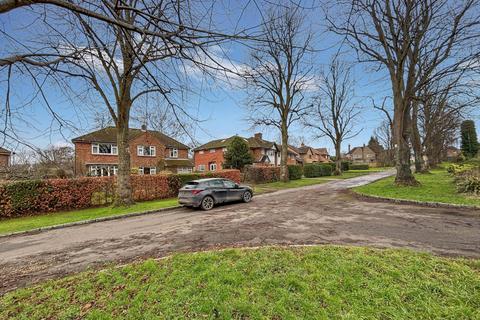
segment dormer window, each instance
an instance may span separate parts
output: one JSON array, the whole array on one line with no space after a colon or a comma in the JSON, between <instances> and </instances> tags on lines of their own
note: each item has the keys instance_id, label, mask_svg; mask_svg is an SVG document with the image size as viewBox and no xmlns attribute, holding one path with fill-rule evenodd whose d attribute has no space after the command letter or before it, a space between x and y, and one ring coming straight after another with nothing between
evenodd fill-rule
<instances>
[{"instance_id":1,"label":"dormer window","mask_svg":"<svg viewBox=\"0 0 480 320\"><path fill-rule=\"evenodd\" d=\"M171 148L170 150L169 157L172 158L178 158L178 149L176 148Z\"/></svg>"},{"instance_id":2,"label":"dormer window","mask_svg":"<svg viewBox=\"0 0 480 320\"><path fill-rule=\"evenodd\" d=\"M156 154L156 147L154 146L146 146L138 145L137 148L137 155L140 156L155 156Z\"/></svg>"},{"instance_id":3,"label":"dormer window","mask_svg":"<svg viewBox=\"0 0 480 320\"><path fill-rule=\"evenodd\" d=\"M92 154L111 155L118 155L118 148L115 144L105 143L96 143L92 144Z\"/></svg>"}]
</instances>

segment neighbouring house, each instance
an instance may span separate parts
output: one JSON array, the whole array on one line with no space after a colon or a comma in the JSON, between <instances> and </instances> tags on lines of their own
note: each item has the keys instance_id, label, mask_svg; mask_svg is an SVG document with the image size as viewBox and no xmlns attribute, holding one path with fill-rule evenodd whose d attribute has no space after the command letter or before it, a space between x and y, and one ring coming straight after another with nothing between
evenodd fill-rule
<instances>
[{"instance_id":1,"label":"neighbouring house","mask_svg":"<svg viewBox=\"0 0 480 320\"><path fill-rule=\"evenodd\" d=\"M303 165L303 160L301 155L299 149L293 146L289 145L287 151L288 149L287 160L287 165Z\"/></svg>"},{"instance_id":2,"label":"neighbouring house","mask_svg":"<svg viewBox=\"0 0 480 320\"><path fill-rule=\"evenodd\" d=\"M448 146L445 148L444 155L444 159L447 161L456 161L458 157L461 153L461 150L453 146Z\"/></svg>"},{"instance_id":3,"label":"neighbouring house","mask_svg":"<svg viewBox=\"0 0 480 320\"><path fill-rule=\"evenodd\" d=\"M328 153L326 148L315 149L302 143L300 147L296 149L301 157L302 159L302 164L316 163L320 163L329 162L329 158Z\"/></svg>"},{"instance_id":4,"label":"neighbouring house","mask_svg":"<svg viewBox=\"0 0 480 320\"><path fill-rule=\"evenodd\" d=\"M346 155L346 158L354 164L368 164L372 166L376 166L377 164L377 157L376 153L369 147L364 145L361 147L354 147L354 148L350 150L350 145L349 147L349 151Z\"/></svg>"},{"instance_id":5,"label":"neighbouring house","mask_svg":"<svg viewBox=\"0 0 480 320\"><path fill-rule=\"evenodd\" d=\"M198 171L215 171L223 169L224 155L230 143L235 136L229 137L229 138L213 140L194 149L194 157L195 169ZM253 137L247 138L241 137L248 145L253 158L253 165L258 166L276 166L280 165L280 147L274 142L264 140L261 133L256 133Z\"/></svg>"},{"instance_id":6,"label":"neighbouring house","mask_svg":"<svg viewBox=\"0 0 480 320\"><path fill-rule=\"evenodd\" d=\"M10 159L12 152L8 150L1 147L0 148L0 168L5 168L9 166L10 164Z\"/></svg>"},{"instance_id":7,"label":"neighbouring house","mask_svg":"<svg viewBox=\"0 0 480 320\"><path fill-rule=\"evenodd\" d=\"M132 171L141 174L155 174L160 171L167 170L174 173L185 173L192 172L193 168L193 161L188 158L189 147L182 143L158 131L149 130L144 126L140 129L135 129L131 128L129 131L129 148L131 159L131 165ZM84 135L71 140L75 146L75 163L74 168L76 176L111 176L117 174L118 166L118 148L116 142L117 129L114 127L108 127Z\"/></svg>"}]
</instances>

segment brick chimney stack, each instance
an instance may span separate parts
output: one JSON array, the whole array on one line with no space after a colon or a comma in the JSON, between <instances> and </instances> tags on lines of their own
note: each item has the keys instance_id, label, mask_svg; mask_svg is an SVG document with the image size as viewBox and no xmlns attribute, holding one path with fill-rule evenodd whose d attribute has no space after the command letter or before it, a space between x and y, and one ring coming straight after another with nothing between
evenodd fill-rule
<instances>
[{"instance_id":1,"label":"brick chimney stack","mask_svg":"<svg viewBox=\"0 0 480 320\"><path fill-rule=\"evenodd\" d=\"M147 125L145 124L144 123L141 127L141 131L144 132L148 131L147 130Z\"/></svg>"},{"instance_id":2,"label":"brick chimney stack","mask_svg":"<svg viewBox=\"0 0 480 320\"><path fill-rule=\"evenodd\" d=\"M262 133L255 133L254 136L256 139L261 139L262 141Z\"/></svg>"}]
</instances>

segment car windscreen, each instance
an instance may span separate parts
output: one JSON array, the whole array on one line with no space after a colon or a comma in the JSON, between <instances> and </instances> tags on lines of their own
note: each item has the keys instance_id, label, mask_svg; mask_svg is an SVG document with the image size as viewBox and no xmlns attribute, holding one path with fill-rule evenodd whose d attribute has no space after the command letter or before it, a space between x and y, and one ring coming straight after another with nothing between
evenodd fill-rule
<instances>
[{"instance_id":1,"label":"car windscreen","mask_svg":"<svg viewBox=\"0 0 480 320\"><path fill-rule=\"evenodd\" d=\"M189 182L182 188L187 189L196 189L198 187L199 183L194 181L190 181L192 182Z\"/></svg>"}]
</instances>

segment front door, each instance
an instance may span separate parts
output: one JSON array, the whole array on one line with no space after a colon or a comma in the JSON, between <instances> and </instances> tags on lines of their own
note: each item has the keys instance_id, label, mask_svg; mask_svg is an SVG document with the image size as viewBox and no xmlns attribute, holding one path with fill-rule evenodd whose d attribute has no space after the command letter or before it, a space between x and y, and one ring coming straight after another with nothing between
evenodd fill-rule
<instances>
[{"instance_id":1,"label":"front door","mask_svg":"<svg viewBox=\"0 0 480 320\"><path fill-rule=\"evenodd\" d=\"M213 180L208 182L209 191L210 189L217 203L221 203L227 201L227 190L224 185L222 181L223 180Z\"/></svg>"}]
</instances>

